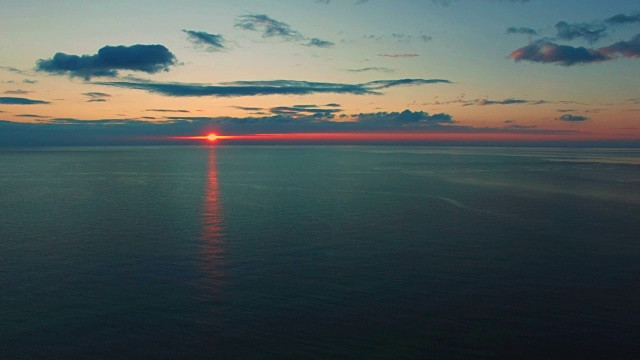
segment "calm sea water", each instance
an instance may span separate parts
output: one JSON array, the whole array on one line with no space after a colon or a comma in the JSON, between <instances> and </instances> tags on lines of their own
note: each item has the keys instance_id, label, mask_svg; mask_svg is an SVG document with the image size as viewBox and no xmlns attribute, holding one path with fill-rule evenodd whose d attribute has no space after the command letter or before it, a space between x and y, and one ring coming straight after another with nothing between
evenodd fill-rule
<instances>
[{"instance_id":1,"label":"calm sea water","mask_svg":"<svg viewBox=\"0 0 640 360\"><path fill-rule=\"evenodd\" d=\"M640 150L387 147L218 147L127 147L6 150L0 152L0 358L104 359L125 358L364 358L639 358L640 346Z\"/></svg>"}]
</instances>

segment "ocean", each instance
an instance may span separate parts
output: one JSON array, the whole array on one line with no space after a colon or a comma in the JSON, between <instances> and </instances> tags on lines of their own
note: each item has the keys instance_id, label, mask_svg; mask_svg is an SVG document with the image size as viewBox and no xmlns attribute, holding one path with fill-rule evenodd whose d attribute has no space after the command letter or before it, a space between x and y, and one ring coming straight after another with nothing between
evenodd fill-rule
<instances>
[{"instance_id":1,"label":"ocean","mask_svg":"<svg viewBox=\"0 0 640 360\"><path fill-rule=\"evenodd\" d=\"M126 359L145 358L248 359L355 358L359 359L544 358L639 358L640 346L640 149L428 147L414 146L211 146L21 148L0 150L0 359Z\"/></svg>"}]
</instances>

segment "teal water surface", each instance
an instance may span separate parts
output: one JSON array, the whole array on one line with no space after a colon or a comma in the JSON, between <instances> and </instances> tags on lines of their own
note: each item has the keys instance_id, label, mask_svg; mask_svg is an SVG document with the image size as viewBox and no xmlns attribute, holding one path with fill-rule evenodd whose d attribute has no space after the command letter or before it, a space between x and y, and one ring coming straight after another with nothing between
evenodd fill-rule
<instances>
[{"instance_id":1,"label":"teal water surface","mask_svg":"<svg viewBox=\"0 0 640 360\"><path fill-rule=\"evenodd\" d=\"M637 358L640 348L637 332L640 316L640 149L568 149L405 147L219 146L215 147L97 147L2 150L0 154L0 358L104 359L123 358L274 358Z\"/></svg>"}]
</instances>

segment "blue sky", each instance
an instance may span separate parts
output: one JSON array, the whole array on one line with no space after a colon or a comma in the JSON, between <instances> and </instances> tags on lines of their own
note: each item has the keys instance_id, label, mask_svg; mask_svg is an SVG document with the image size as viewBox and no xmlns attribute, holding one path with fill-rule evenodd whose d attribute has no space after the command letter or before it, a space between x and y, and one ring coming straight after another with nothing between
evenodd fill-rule
<instances>
[{"instance_id":1,"label":"blue sky","mask_svg":"<svg viewBox=\"0 0 640 360\"><path fill-rule=\"evenodd\" d=\"M639 139L640 84L640 1L452 0L390 0L170 1L51 2L7 0L0 15L0 117L3 127L26 129L16 125L29 122L31 131L74 124L74 133L81 137L83 125L106 124L154 133L173 132L178 121L181 133L209 131L248 133L278 131L294 132L329 131L468 132L563 136L627 141ZM385 126L372 126L371 117Z\"/></svg>"}]
</instances>

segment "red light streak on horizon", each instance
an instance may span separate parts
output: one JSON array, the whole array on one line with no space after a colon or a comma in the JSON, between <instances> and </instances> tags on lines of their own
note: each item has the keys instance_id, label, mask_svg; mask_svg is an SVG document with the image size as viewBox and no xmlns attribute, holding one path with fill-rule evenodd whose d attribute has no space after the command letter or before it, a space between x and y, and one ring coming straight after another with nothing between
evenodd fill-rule
<instances>
[{"instance_id":1,"label":"red light streak on horizon","mask_svg":"<svg viewBox=\"0 0 640 360\"><path fill-rule=\"evenodd\" d=\"M216 142L220 140L225 141L229 140L250 141L332 141L340 142L345 141L365 142L370 141L396 141L400 142L407 141L538 141L561 140L571 141L590 140L614 140L618 138L599 134L570 134L565 133L549 134L503 133L498 132L492 133L446 133L442 132L432 133L400 133L396 132L388 133L375 132L365 133L346 133L283 133L261 134L229 135L215 135L212 139L212 134L201 136L180 136L168 137L173 140L190 140Z\"/></svg>"}]
</instances>

